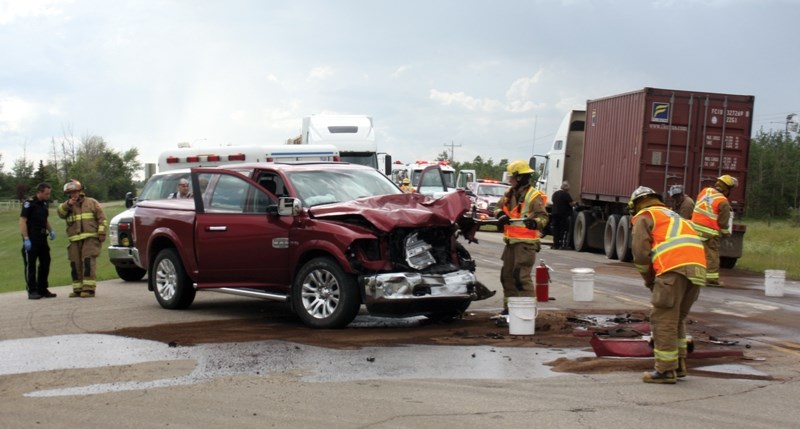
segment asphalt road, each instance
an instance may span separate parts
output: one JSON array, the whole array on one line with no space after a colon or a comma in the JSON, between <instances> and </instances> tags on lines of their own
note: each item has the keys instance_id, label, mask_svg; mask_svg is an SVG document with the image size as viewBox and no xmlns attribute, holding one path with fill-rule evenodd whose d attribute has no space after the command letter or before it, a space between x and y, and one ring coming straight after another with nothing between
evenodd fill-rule
<instances>
[{"instance_id":1,"label":"asphalt road","mask_svg":"<svg viewBox=\"0 0 800 429\"><path fill-rule=\"evenodd\" d=\"M191 311L161 310L142 282L107 281L98 285L98 297L91 300L67 299L68 287L53 288L60 296L53 300L27 301L23 292L0 294L0 428L129 427L235 427L416 428L643 427L764 428L795 427L800 418L797 408L800 344L796 327L800 305L800 285L788 281L784 298L764 297L762 276L724 269L721 277L732 287L724 289L705 289L691 317L717 338L729 338L747 346L745 360L711 365L670 387L642 384L639 371L553 373L547 364L558 359L581 361L591 355L586 348L505 347L501 344L460 346L416 344L335 349L279 339L171 347L159 342L98 333L137 327L160 329L187 322L204 323L211 332L223 322L242 318L263 319L265 311L282 311L255 300L210 293L200 294ZM640 311L648 308L648 294L631 265L610 261L599 255L545 249L540 255L553 270L550 302L540 306L540 311L570 310L589 313L607 310ZM478 275L491 289L499 289L500 235L480 232L480 244L467 246L478 263ZM580 302L573 300L570 268L594 268L594 301ZM500 296L473 304L469 311L491 313L500 308ZM397 332L423 329L411 322Z\"/></svg>"}]
</instances>

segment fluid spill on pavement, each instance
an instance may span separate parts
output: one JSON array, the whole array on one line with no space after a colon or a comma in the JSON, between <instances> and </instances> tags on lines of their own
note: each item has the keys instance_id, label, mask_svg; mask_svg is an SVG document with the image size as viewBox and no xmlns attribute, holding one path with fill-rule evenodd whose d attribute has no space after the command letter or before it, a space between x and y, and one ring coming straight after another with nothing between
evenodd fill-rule
<instances>
[{"instance_id":1,"label":"fluid spill on pavement","mask_svg":"<svg viewBox=\"0 0 800 429\"><path fill-rule=\"evenodd\" d=\"M204 344L191 347L171 347L159 342L97 334L82 334L6 341L0 342L0 375L19 374L42 371L102 367L181 359L191 359L198 363L190 375L165 379L96 384L30 392L25 396L36 397L87 395L202 383L220 377L239 375L265 376L274 373L296 373L301 381L316 382L388 379L529 379L563 375L552 371L545 363L560 358L572 359L593 356L590 351L573 349L510 348L488 346L451 346L417 345L386 347L366 347L355 350L338 350L274 340L239 343Z\"/></svg>"}]
</instances>

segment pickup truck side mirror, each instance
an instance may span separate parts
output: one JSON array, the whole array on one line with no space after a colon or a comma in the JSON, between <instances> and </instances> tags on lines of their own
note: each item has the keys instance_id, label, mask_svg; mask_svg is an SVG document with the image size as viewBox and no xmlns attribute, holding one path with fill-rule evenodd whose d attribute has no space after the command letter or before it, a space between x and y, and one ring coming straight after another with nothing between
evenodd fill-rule
<instances>
[{"instance_id":1,"label":"pickup truck side mirror","mask_svg":"<svg viewBox=\"0 0 800 429\"><path fill-rule=\"evenodd\" d=\"M278 215L283 216L298 216L301 210L300 200L295 198L287 197L281 197L278 201Z\"/></svg>"}]
</instances>

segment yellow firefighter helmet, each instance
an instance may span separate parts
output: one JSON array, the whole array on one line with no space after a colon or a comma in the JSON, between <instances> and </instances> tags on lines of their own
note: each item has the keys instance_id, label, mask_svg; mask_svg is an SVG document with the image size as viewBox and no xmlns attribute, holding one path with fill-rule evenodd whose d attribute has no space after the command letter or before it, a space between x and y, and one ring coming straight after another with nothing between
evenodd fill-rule
<instances>
[{"instance_id":1,"label":"yellow firefighter helmet","mask_svg":"<svg viewBox=\"0 0 800 429\"><path fill-rule=\"evenodd\" d=\"M507 172L513 175L517 175L530 174L534 172L529 165L528 161L522 160L517 160L510 163L507 167Z\"/></svg>"}]
</instances>

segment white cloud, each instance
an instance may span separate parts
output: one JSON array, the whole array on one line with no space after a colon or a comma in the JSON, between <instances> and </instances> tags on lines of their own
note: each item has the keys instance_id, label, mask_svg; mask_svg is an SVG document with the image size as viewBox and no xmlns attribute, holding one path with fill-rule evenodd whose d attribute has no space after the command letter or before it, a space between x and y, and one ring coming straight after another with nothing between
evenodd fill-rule
<instances>
[{"instance_id":1,"label":"white cloud","mask_svg":"<svg viewBox=\"0 0 800 429\"><path fill-rule=\"evenodd\" d=\"M70 0L4 0L0 2L0 25L10 24L19 18L20 19L41 16L54 16L63 14L63 9L59 6L72 3Z\"/></svg>"},{"instance_id":2,"label":"white cloud","mask_svg":"<svg viewBox=\"0 0 800 429\"><path fill-rule=\"evenodd\" d=\"M309 77L313 79L320 80L324 80L333 75L334 71L332 67L328 66L321 66L313 68L310 73Z\"/></svg>"},{"instance_id":3,"label":"white cloud","mask_svg":"<svg viewBox=\"0 0 800 429\"><path fill-rule=\"evenodd\" d=\"M35 104L17 97L9 96L0 97L0 133L11 133L16 134L25 132L26 128L33 120L36 114L36 108Z\"/></svg>"},{"instance_id":4,"label":"white cloud","mask_svg":"<svg viewBox=\"0 0 800 429\"><path fill-rule=\"evenodd\" d=\"M408 70L409 70L410 66L406 65L401 65L403 66L398 67L395 71L390 74L390 77L394 78L398 78Z\"/></svg>"}]
</instances>

